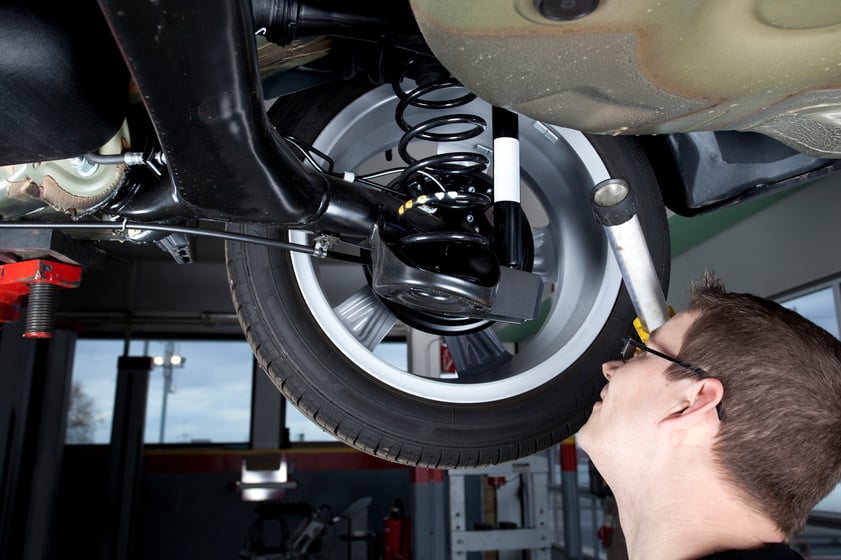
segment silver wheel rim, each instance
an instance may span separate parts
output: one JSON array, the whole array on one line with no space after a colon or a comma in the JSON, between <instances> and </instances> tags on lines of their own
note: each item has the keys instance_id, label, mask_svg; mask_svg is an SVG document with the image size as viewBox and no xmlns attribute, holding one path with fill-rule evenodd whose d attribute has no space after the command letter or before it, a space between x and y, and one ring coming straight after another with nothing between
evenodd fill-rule
<instances>
[{"instance_id":1,"label":"silver wheel rim","mask_svg":"<svg viewBox=\"0 0 841 560\"><path fill-rule=\"evenodd\" d=\"M588 193L591 186L610 177L597 152L584 135L577 131L546 125L522 116L520 121L521 165L523 178L548 217L548 223L538 231L538 237L550 239L543 254L537 249L535 268L544 278L550 302L548 315L536 334L520 342L504 377L477 383L441 379L397 368L376 356L361 340L359 333L350 332L337 314L335 297L322 288L324 273L311 257L298 253L291 254L294 274L302 295L319 327L337 348L357 366L381 382L399 391L428 400L451 403L484 403L498 401L531 391L562 375L593 343L609 318L621 285L621 276L600 229L595 223L589 208ZM356 172L360 165L395 145L401 133L393 118L396 99L390 88L382 87L367 93L347 106L319 134L313 146L335 158L336 170ZM458 111L483 115L490 123L490 105L478 100ZM461 148L475 150L475 144L493 146L490 131ZM301 231L290 232L290 240L306 243L309 234Z\"/></svg>"}]
</instances>

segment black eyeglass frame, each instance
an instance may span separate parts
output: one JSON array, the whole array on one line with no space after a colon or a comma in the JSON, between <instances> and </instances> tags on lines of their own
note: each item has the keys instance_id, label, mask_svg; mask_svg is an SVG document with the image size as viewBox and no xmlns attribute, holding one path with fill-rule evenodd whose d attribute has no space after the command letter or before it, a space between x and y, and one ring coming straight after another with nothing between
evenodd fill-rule
<instances>
[{"instance_id":1,"label":"black eyeglass frame","mask_svg":"<svg viewBox=\"0 0 841 560\"><path fill-rule=\"evenodd\" d=\"M628 352L630 349L639 350L649 353L671 362L695 374L705 378L709 376L702 368L689 364L678 359L653 349L641 342L636 340L629 336L622 337L622 345L620 353L620 357L623 362L626 362L633 357L633 353Z\"/></svg>"}]
</instances>

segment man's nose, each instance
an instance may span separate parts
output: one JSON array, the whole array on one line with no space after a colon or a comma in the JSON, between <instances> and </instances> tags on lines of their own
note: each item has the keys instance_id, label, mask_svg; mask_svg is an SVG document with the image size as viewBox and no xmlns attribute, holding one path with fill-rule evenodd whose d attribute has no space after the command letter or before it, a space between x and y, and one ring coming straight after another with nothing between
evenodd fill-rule
<instances>
[{"instance_id":1,"label":"man's nose","mask_svg":"<svg viewBox=\"0 0 841 560\"><path fill-rule=\"evenodd\" d=\"M609 382L615 370L622 365L622 361L616 360L614 361L609 361L602 364L602 370L603 374Z\"/></svg>"}]
</instances>

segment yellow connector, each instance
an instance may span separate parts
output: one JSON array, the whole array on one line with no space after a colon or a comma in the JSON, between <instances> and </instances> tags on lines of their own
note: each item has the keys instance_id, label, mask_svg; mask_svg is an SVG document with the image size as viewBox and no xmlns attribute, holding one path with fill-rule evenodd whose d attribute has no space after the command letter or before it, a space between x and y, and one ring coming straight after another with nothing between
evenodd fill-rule
<instances>
[{"instance_id":1,"label":"yellow connector","mask_svg":"<svg viewBox=\"0 0 841 560\"><path fill-rule=\"evenodd\" d=\"M638 336L640 340L643 344L647 344L650 334L643 328L642 323L639 318L634 318L633 325ZM675 310L670 306L668 306L669 316L672 317L675 315Z\"/></svg>"}]
</instances>

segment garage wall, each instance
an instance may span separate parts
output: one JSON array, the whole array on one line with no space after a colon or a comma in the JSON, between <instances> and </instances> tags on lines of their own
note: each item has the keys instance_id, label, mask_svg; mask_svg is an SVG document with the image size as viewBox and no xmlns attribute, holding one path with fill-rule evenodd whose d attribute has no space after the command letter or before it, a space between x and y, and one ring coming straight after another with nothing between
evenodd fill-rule
<instances>
[{"instance_id":1,"label":"garage wall","mask_svg":"<svg viewBox=\"0 0 841 560\"><path fill-rule=\"evenodd\" d=\"M805 186L679 254L673 256L669 302L678 312L688 305L688 285L706 270L713 270L731 291L747 291L766 297L774 296L841 273L841 175L827 177ZM701 227L720 219L726 209L706 215L684 220L681 226Z\"/></svg>"}]
</instances>

